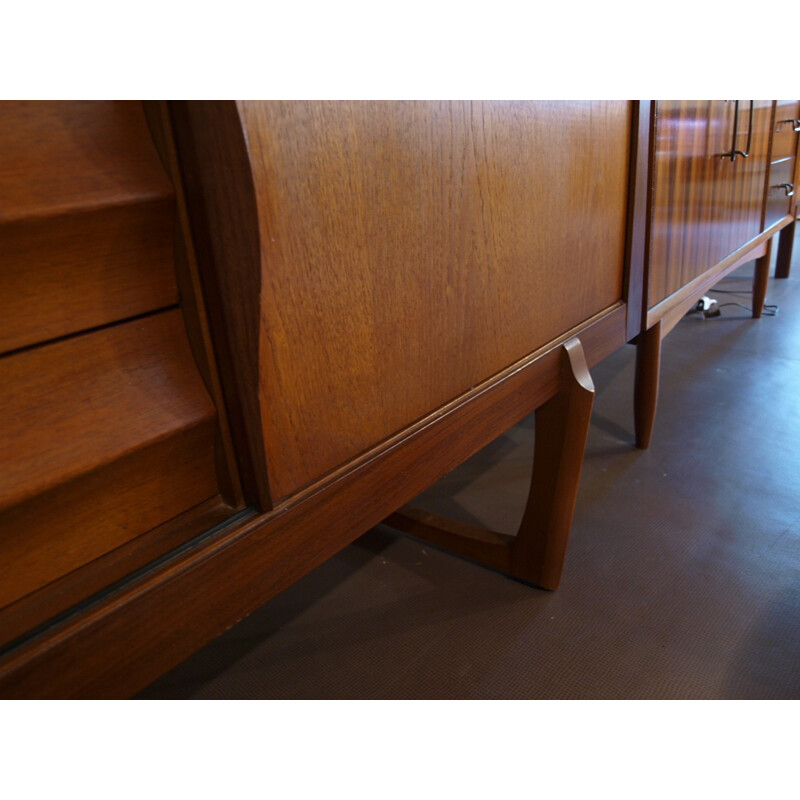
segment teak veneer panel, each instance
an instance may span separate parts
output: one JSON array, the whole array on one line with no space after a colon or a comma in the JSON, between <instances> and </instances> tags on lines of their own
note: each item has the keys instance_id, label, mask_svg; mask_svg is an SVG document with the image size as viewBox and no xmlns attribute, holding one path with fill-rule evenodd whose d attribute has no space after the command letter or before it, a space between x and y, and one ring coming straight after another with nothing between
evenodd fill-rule
<instances>
[{"instance_id":1,"label":"teak veneer panel","mask_svg":"<svg viewBox=\"0 0 800 800\"><path fill-rule=\"evenodd\" d=\"M74 102L4 102L0 104L0 302L0 353L6 352L176 304L178 299L174 267L174 192L153 145L140 103Z\"/></svg>"},{"instance_id":2,"label":"teak veneer panel","mask_svg":"<svg viewBox=\"0 0 800 800\"><path fill-rule=\"evenodd\" d=\"M169 311L0 359L0 405L4 411L0 426L0 510L48 490L72 478L103 466L131 449L213 416L214 411L192 359L179 311Z\"/></svg>"},{"instance_id":3,"label":"teak veneer panel","mask_svg":"<svg viewBox=\"0 0 800 800\"><path fill-rule=\"evenodd\" d=\"M183 152L193 151L188 175L214 235L215 271L224 273L222 302L242 374L250 374L242 391L259 399L250 428L263 434L272 499L284 498L389 437L622 298L631 113L629 102L495 102L243 102L235 104L181 104L176 113ZM253 313L254 295L258 297L258 330L235 331ZM256 259L259 277L234 278ZM243 212L225 212L232 199Z\"/></svg>"},{"instance_id":4,"label":"teak veneer panel","mask_svg":"<svg viewBox=\"0 0 800 800\"><path fill-rule=\"evenodd\" d=\"M90 561L84 566L47 583L46 555L41 552L36 566L35 548L28 548L22 557L35 565L41 572L39 579L43 584L41 588L0 609L0 650L14 640L29 634L37 627L105 589L115 582L148 565L168 552L203 534L234 516L236 512L219 497L215 496L99 557ZM102 478L108 491L100 498L105 502L84 508L89 538L103 530L95 518L100 517L107 523L109 515L124 513L123 506L111 483L113 477ZM156 491L170 491L174 486L173 480L177 473L168 453L162 448L154 475L150 480ZM56 491L46 499L55 503L49 510L33 507L34 523L44 522L42 530L48 530L64 511ZM76 535L77 525L62 526L68 537L72 534L73 542L65 547L90 549L92 542ZM207 457L204 446L200 454L200 470L204 471ZM147 486L132 493L134 501L139 502ZM61 501L70 502L69 492L61 492ZM158 488L166 472L166 487ZM45 545L47 553L53 550L52 543ZM141 460L136 468L149 466ZM58 539L56 548L66 549ZM106 540L103 550L113 544ZM178 490L187 488L185 483Z\"/></svg>"},{"instance_id":5,"label":"teak veneer panel","mask_svg":"<svg viewBox=\"0 0 800 800\"><path fill-rule=\"evenodd\" d=\"M800 103L796 100L776 100L775 117L771 158L773 162L788 158L796 157L800 134L794 130L795 124L800 124Z\"/></svg>"},{"instance_id":6,"label":"teak veneer panel","mask_svg":"<svg viewBox=\"0 0 800 800\"><path fill-rule=\"evenodd\" d=\"M0 513L0 608L88 564L217 494L213 445L213 420L207 420L134 451L105 467Z\"/></svg>"},{"instance_id":7,"label":"teak veneer panel","mask_svg":"<svg viewBox=\"0 0 800 800\"><path fill-rule=\"evenodd\" d=\"M770 164L769 177L769 185L766 200L765 227L770 227L779 222L789 215L792 208L793 197L788 194L783 184L793 184L795 168L795 158L787 158Z\"/></svg>"},{"instance_id":8,"label":"teak veneer panel","mask_svg":"<svg viewBox=\"0 0 800 800\"><path fill-rule=\"evenodd\" d=\"M214 448L215 412L192 358L179 310L166 312L0 358L0 406L5 410L0 424L0 606L7 604L217 494Z\"/></svg>"},{"instance_id":9,"label":"teak veneer panel","mask_svg":"<svg viewBox=\"0 0 800 800\"><path fill-rule=\"evenodd\" d=\"M50 217L138 201L150 200L172 195L172 188L155 150L140 102L112 101L3 101L0 105L0 203L0 224L38 217Z\"/></svg>"},{"instance_id":10,"label":"teak veneer panel","mask_svg":"<svg viewBox=\"0 0 800 800\"><path fill-rule=\"evenodd\" d=\"M796 195L787 194L784 184L791 184L796 193L796 163L800 133L794 129L800 125L800 103L796 100L777 100L775 106L772 141L770 156L771 160L767 193L765 220L765 229L793 213ZM776 276L781 275L784 256L779 255L776 265Z\"/></svg>"},{"instance_id":11,"label":"teak veneer panel","mask_svg":"<svg viewBox=\"0 0 800 800\"><path fill-rule=\"evenodd\" d=\"M0 228L0 352L7 352L177 304L178 299L173 260L173 204L170 198L128 206L107 208L83 215L25 221Z\"/></svg>"},{"instance_id":12,"label":"teak veneer panel","mask_svg":"<svg viewBox=\"0 0 800 800\"><path fill-rule=\"evenodd\" d=\"M735 162L720 155L731 149L735 106L734 101L657 101L656 107L654 146L654 191L652 205L648 290L648 308L652 308L758 236L761 230L764 194L767 176L773 101L754 101L753 132L749 158L738 157ZM750 101L740 101L736 147L743 152L747 147Z\"/></svg>"}]
</instances>

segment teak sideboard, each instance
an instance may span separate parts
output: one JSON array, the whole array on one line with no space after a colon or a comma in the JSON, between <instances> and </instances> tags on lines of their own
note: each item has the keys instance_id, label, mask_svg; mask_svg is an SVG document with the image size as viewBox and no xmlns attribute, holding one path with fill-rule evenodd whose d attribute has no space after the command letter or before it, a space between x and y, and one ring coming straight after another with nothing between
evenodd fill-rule
<instances>
[{"instance_id":1,"label":"teak sideboard","mask_svg":"<svg viewBox=\"0 0 800 800\"><path fill-rule=\"evenodd\" d=\"M794 222L800 101L572 102L8 102L0 103L0 571L0 697L119 697L133 694L381 521L536 586L555 590L561 578L593 400L591 367L630 341L638 346L634 409L637 445L649 446L655 421L661 340L710 287L734 268L756 258L753 316L764 306L772 240L779 233L778 277L788 275ZM424 489L535 410L535 452L530 494L516 537L440 519L407 504Z\"/></svg>"}]
</instances>

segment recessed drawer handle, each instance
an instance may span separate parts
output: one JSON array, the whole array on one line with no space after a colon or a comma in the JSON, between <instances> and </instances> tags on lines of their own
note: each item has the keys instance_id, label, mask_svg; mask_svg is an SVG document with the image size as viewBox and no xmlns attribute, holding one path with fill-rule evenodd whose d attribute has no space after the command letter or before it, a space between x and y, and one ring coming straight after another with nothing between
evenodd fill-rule
<instances>
[{"instance_id":1,"label":"recessed drawer handle","mask_svg":"<svg viewBox=\"0 0 800 800\"><path fill-rule=\"evenodd\" d=\"M772 188L780 188L784 189L786 197L790 197L794 195L794 185L791 183L781 183Z\"/></svg>"}]
</instances>

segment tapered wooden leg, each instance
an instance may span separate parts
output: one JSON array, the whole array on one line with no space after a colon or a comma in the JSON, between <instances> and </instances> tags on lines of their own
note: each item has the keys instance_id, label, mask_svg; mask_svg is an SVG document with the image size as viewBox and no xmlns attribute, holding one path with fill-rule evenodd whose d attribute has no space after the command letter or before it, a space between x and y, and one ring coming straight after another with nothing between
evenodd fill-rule
<instances>
[{"instance_id":1,"label":"tapered wooden leg","mask_svg":"<svg viewBox=\"0 0 800 800\"><path fill-rule=\"evenodd\" d=\"M775 278L788 278L790 274L793 245L795 234L795 222L793 222L780 231L779 235L778 250L776 259Z\"/></svg>"},{"instance_id":2,"label":"tapered wooden leg","mask_svg":"<svg viewBox=\"0 0 800 800\"><path fill-rule=\"evenodd\" d=\"M756 260L755 272L753 283L753 299L752 318L760 318L762 314L768 286L770 264L773 238L768 240L765 254L760 258Z\"/></svg>"},{"instance_id":3,"label":"tapered wooden leg","mask_svg":"<svg viewBox=\"0 0 800 800\"><path fill-rule=\"evenodd\" d=\"M636 360L634 402L635 434L637 447L647 449L650 444L656 411L658 395L661 353L661 320L640 335L636 342Z\"/></svg>"},{"instance_id":4,"label":"tapered wooden leg","mask_svg":"<svg viewBox=\"0 0 800 800\"><path fill-rule=\"evenodd\" d=\"M576 338L566 343L562 352L561 391L536 411L534 467L528 501L518 533L512 546L511 571L514 576L547 589L556 590L560 581L577 494L594 396L594 388L580 343Z\"/></svg>"},{"instance_id":5,"label":"tapered wooden leg","mask_svg":"<svg viewBox=\"0 0 800 800\"><path fill-rule=\"evenodd\" d=\"M456 522L421 510L407 507L396 512L384 521L387 525L527 582L549 589L556 589L560 581L590 421L594 389L580 342L575 337L564 344L560 356L558 393L536 411L534 466L528 501L517 536L512 537Z\"/></svg>"}]
</instances>

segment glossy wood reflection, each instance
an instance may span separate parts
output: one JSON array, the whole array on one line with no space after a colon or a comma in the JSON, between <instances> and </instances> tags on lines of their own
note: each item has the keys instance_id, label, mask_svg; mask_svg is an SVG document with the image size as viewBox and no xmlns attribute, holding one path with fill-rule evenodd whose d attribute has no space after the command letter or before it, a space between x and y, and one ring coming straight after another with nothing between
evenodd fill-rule
<instances>
[{"instance_id":1,"label":"glossy wood reflection","mask_svg":"<svg viewBox=\"0 0 800 800\"><path fill-rule=\"evenodd\" d=\"M769 227L793 212L796 202L796 164L798 145L800 138L800 101L776 101L776 106L773 127L773 139L771 151L771 160L767 196L765 226ZM782 276L784 269L785 253L779 253L775 276Z\"/></svg>"},{"instance_id":2,"label":"glossy wood reflection","mask_svg":"<svg viewBox=\"0 0 800 800\"><path fill-rule=\"evenodd\" d=\"M767 175L772 114L772 101L728 101L659 101L656 105L654 172L654 193L652 207L648 307L654 306L752 240L761 230L764 190ZM733 150L748 152L748 157L737 156L735 161L721 156ZM750 103L754 106L750 131ZM735 123L738 135L733 136Z\"/></svg>"}]
</instances>

